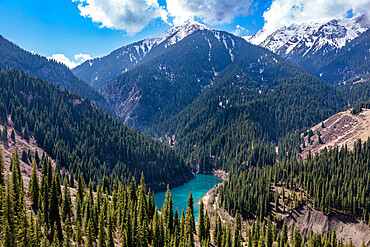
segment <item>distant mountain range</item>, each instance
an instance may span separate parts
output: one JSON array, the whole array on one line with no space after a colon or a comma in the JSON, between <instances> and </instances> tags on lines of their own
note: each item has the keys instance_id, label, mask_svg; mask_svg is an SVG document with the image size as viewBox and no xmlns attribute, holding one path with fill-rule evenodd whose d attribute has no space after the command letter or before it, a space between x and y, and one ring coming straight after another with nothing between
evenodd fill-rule
<instances>
[{"instance_id":1,"label":"distant mountain range","mask_svg":"<svg viewBox=\"0 0 370 247\"><path fill-rule=\"evenodd\" d=\"M86 61L82 64L73 69L73 73L78 77L89 83L92 87L99 88L105 84L105 83L126 72L130 69L151 59L159 55L172 46L197 30L205 30L203 29L211 30L211 28L193 21L189 21L182 25L176 26L161 34L160 35L127 45L115 50L106 56Z\"/></svg>"},{"instance_id":2,"label":"distant mountain range","mask_svg":"<svg viewBox=\"0 0 370 247\"><path fill-rule=\"evenodd\" d=\"M228 168L231 163L245 161L254 165L273 164L276 154L274 144L281 142L293 131L299 130L312 126L352 104L370 98L369 81L359 76L368 74L368 20L366 14L348 19L337 19L324 23L296 24L278 30L270 35L265 35L262 30L247 41L230 33L219 31L193 21L172 28L160 35L128 45L114 51L106 56L87 61L73 69L73 73L80 78L79 82L91 90L95 87L115 115L126 124L168 142L199 171L207 171L212 166ZM71 90L75 84L64 86ZM349 83L342 83L338 86L333 86L345 80ZM262 152L265 160L259 160ZM9 55L11 61L17 60ZM63 65L69 75L70 71ZM298 145L289 144L291 148ZM59 64L52 61L48 61L52 64ZM238 146L236 142L243 143Z\"/></svg>"},{"instance_id":3,"label":"distant mountain range","mask_svg":"<svg viewBox=\"0 0 370 247\"><path fill-rule=\"evenodd\" d=\"M365 14L348 19L337 19L323 23L295 24L280 29L267 36L263 29L247 41L226 32L219 31L193 21L176 26L153 38L149 38L123 47L114 51L106 56L87 61L73 69L74 74L98 89L108 101L116 115L129 125L144 130L150 129L158 123L159 119L168 119L174 116L190 105L209 88L214 87L214 83L222 78L233 81L237 85L248 83L248 91L243 92L244 103L248 94L254 98L258 95L282 83L288 70L296 70L292 64L282 62L281 58L272 53L277 54L296 64L311 74L331 84L335 84L359 74L368 72L366 55L369 51L367 47L368 19ZM238 104L243 103L238 96L230 94L230 98L238 98ZM248 42L256 44L268 50L249 44ZM151 134L158 133L154 130L149 130ZM229 99L228 104L233 100Z\"/></svg>"},{"instance_id":4,"label":"distant mountain range","mask_svg":"<svg viewBox=\"0 0 370 247\"><path fill-rule=\"evenodd\" d=\"M98 105L107 110L108 106L106 100L96 90L92 88L85 82L79 79L63 64L56 62L55 60L46 58L35 53L26 51L11 42L0 36L0 66L4 69L16 68L22 70L31 75L37 76L53 83L63 89L67 89L71 92L75 92L83 98L87 97Z\"/></svg>"},{"instance_id":5,"label":"distant mountain range","mask_svg":"<svg viewBox=\"0 0 370 247\"><path fill-rule=\"evenodd\" d=\"M368 40L368 35L366 32L370 26L370 22L367 13L350 18L339 18L324 22L293 24L281 28L269 34L263 29L251 37L245 38L251 43L268 49L294 63L298 65L308 72L324 80L329 83L335 84L351 77L358 73L364 72L363 70L358 71L356 67L366 60L369 54L369 49L361 49L362 54L358 53L356 47L360 42L362 47L367 46ZM353 57L352 52L357 52L355 64L352 58L346 59L342 57ZM336 71L333 71L333 64L338 64L339 66ZM339 65L337 61L340 60L343 62ZM350 60L353 62L347 61L343 63L344 60ZM365 70L369 70L368 65ZM356 42L350 42L356 40Z\"/></svg>"}]
</instances>

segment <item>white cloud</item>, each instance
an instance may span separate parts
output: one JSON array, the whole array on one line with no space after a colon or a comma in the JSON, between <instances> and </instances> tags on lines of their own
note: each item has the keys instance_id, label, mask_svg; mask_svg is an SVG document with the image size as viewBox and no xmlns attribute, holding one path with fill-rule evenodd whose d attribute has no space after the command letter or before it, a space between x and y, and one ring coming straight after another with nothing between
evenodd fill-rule
<instances>
[{"instance_id":1,"label":"white cloud","mask_svg":"<svg viewBox=\"0 0 370 247\"><path fill-rule=\"evenodd\" d=\"M180 23L189 19L199 18L204 22L210 24L217 24L228 23L232 22L234 18L239 16L248 14L249 9L251 4L251 0L167 0L167 9L169 16L173 17L174 24Z\"/></svg>"},{"instance_id":2,"label":"white cloud","mask_svg":"<svg viewBox=\"0 0 370 247\"><path fill-rule=\"evenodd\" d=\"M82 63L86 61L87 60L89 60L93 58L88 54L84 54L80 53L78 54L77 54L74 56L75 60L80 62Z\"/></svg>"},{"instance_id":3,"label":"white cloud","mask_svg":"<svg viewBox=\"0 0 370 247\"><path fill-rule=\"evenodd\" d=\"M78 8L80 11L80 15L86 17L91 18L93 22L98 23L101 27L105 27L113 29L124 30L129 34L132 35L140 31L151 22L150 21L154 19L161 18L166 22L167 14L165 9L159 6L157 0L71 0L78 3Z\"/></svg>"},{"instance_id":4,"label":"white cloud","mask_svg":"<svg viewBox=\"0 0 370 247\"><path fill-rule=\"evenodd\" d=\"M264 28L266 33L270 33L279 28L294 22L301 23L311 21L317 22L329 20L338 17L345 17L350 9L355 14L363 12L368 12L370 9L370 0L274 0L268 10L264 12L263 16L265 21Z\"/></svg>"},{"instance_id":5,"label":"white cloud","mask_svg":"<svg viewBox=\"0 0 370 247\"><path fill-rule=\"evenodd\" d=\"M232 32L235 36L239 36L245 33L248 33L248 30L245 28L239 25L238 25L234 28L236 29Z\"/></svg>"},{"instance_id":6,"label":"white cloud","mask_svg":"<svg viewBox=\"0 0 370 247\"><path fill-rule=\"evenodd\" d=\"M51 55L53 56L48 58L51 59L53 59L57 61L58 62L65 64L67 67L71 69L75 67L79 64L72 61L63 54L53 54L55 55Z\"/></svg>"}]
</instances>

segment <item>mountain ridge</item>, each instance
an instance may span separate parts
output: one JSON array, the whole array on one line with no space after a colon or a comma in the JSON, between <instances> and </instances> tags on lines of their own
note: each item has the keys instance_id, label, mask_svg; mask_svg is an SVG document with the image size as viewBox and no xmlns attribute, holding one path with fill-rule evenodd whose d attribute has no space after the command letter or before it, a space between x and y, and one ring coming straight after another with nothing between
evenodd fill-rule
<instances>
[{"instance_id":1,"label":"mountain ridge","mask_svg":"<svg viewBox=\"0 0 370 247\"><path fill-rule=\"evenodd\" d=\"M99 88L105 85L105 83L113 79L117 76L126 72L132 68L159 55L171 46L198 30L213 30L212 28L194 21L188 21L183 24L173 27L166 31L154 37L141 40L124 46L113 51L109 54L105 56L86 61L72 70L76 76L88 82L92 87Z\"/></svg>"},{"instance_id":2,"label":"mountain ridge","mask_svg":"<svg viewBox=\"0 0 370 247\"><path fill-rule=\"evenodd\" d=\"M252 43L268 49L294 63L313 75L320 78L322 73L326 72L321 70L337 59L340 55L344 53L350 43L362 36L370 27L370 22L367 13L349 18L338 18L323 22L311 22L298 24L294 23L283 27L266 36L266 30L262 30L246 40ZM333 79L330 75L324 79L327 83L334 84L341 82L339 77L335 75ZM348 64L350 70L355 69L353 64ZM366 60L366 53L361 56ZM335 71L331 71L330 74L335 74ZM351 56L350 51L347 56ZM341 69L346 71L346 68Z\"/></svg>"},{"instance_id":3,"label":"mountain ridge","mask_svg":"<svg viewBox=\"0 0 370 247\"><path fill-rule=\"evenodd\" d=\"M98 105L102 107L106 110L109 110L106 100L94 89L90 87L87 83L74 76L67 66L54 60L39 55L34 52L28 52L0 35L0 66L4 69L16 68L30 74L44 79L62 88L78 94L83 98L87 97Z\"/></svg>"}]
</instances>

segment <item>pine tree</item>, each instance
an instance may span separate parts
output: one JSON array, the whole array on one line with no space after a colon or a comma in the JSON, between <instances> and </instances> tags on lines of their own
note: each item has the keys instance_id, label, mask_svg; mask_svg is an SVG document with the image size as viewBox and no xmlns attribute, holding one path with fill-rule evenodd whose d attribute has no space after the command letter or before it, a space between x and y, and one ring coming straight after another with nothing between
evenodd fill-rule
<instances>
[{"instance_id":1,"label":"pine tree","mask_svg":"<svg viewBox=\"0 0 370 247\"><path fill-rule=\"evenodd\" d=\"M56 177L55 175L52 181L51 193L49 205L51 205L50 209L49 210L50 223L52 227L51 230L51 236L60 240L63 238L59 208L59 204L58 187Z\"/></svg>"},{"instance_id":2,"label":"pine tree","mask_svg":"<svg viewBox=\"0 0 370 247\"><path fill-rule=\"evenodd\" d=\"M105 217L104 212L102 209L99 216L98 231L98 247L105 247L106 245L106 238L105 221Z\"/></svg>"},{"instance_id":3,"label":"pine tree","mask_svg":"<svg viewBox=\"0 0 370 247\"><path fill-rule=\"evenodd\" d=\"M5 168L3 158L2 149L0 145L0 186L4 186L5 184L4 174Z\"/></svg>"},{"instance_id":4,"label":"pine tree","mask_svg":"<svg viewBox=\"0 0 370 247\"><path fill-rule=\"evenodd\" d=\"M195 223L193 207L193 201L192 194L190 191L190 194L188 198L188 203L186 211L185 221L185 225L184 238L185 238L188 245L189 246L194 246L194 238L193 234L195 233Z\"/></svg>"},{"instance_id":5,"label":"pine tree","mask_svg":"<svg viewBox=\"0 0 370 247\"><path fill-rule=\"evenodd\" d=\"M288 232L286 223L284 221L282 229L282 242L284 245L288 243Z\"/></svg>"},{"instance_id":6,"label":"pine tree","mask_svg":"<svg viewBox=\"0 0 370 247\"><path fill-rule=\"evenodd\" d=\"M85 183L81 171L79 171L78 176L78 185L76 203L76 214L77 220L81 222L82 221L83 205L85 193Z\"/></svg>"},{"instance_id":7,"label":"pine tree","mask_svg":"<svg viewBox=\"0 0 370 247\"><path fill-rule=\"evenodd\" d=\"M198 237L200 241L202 241L204 240L206 236L205 229L204 209L204 207L203 200L200 201L199 213L198 230Z\"/></svg>"},{"instance_id":8,"label":"pine tree","mask_svg":"<svg viewBox=\"0 0 370 247\"><path fill-rule=\"evenodd\" d=\"M114 241L114 227L113 216L113 212L111 212L109 213L108 222L108 247L113 247L115 246Z\"/></svg>"},{"instance_id":9,"label":"pine tree","mask_svg":"<svg viewBox=\"0 0 370 247\"><path fill-rule=\"evenodd\" d=\"M186 214L186 217L184 218L188 218L188 222L190 227L191 227L191 231L194 235L196 233L195 226L195 220L194 216L193 201L192 193L191 190L188 199Z\"/></svg>"},{"instance_id":10,"label":"pine tree","mask_svg":"<svg viewBox=\"0 0 370 247\"><path fill-rule=\"evenodd\" d=\"M11 192L12 194L12 198L14 201L14 209L15 215L21 215L25 208L24 189L23 179L22 176L20 167L20 163L17 151L19 150L15 149L13 153L11 161L12 171L10 185Z\"/></svg>"},{"instance_id":11,"label":"pine tree","mask_svg":"<svg viewBox=\"0 0 370 247\"><path fill-rule=\"evenodd\" d=\"M18 246L24 246L26 247L30 245L29 238L29 232L30 234L29 228L29 224L26 213L24 213L23 216L23 220L22 220L20 229L19 236Z\"/></svg>"},{"instance_id":12,"label":"pine tree","mask_svg":"<svg viewBox=\"0 0 370 247\"><path fill-rule=\"evenodd\" d=\"M94 241L93 232L91 220L89 220L87 225L86 236L87 234L86 238L87 236L87 242L86 247L93 247L94 245Z\"/></svg>"},{"instance_id":13,"label":"pine tree","mask_svg":"<svg viewBox=\"0 0 370 247\"><path fill-rule=\"evenodd\" d=\"M22 152L21 159L22 161L28 164L28 155L25 149L24 148Z\"/></svg>"},{"instance_id":14,"label":"pine tree","mask_svg":"<svg viewBox=\"0 0 370 247\"><path fill-rule=\"evenodd\" d=\"M273 241L273 235L271 222L269 219L267 225L266 241L266 247L272 247Z\"/></svg>"},{"instance_id":15,"label":"pine tree","mask_svg":"<svg viewBox=\"0 0 370 247\"><path fill-rule=\"evenodd\" d=\"M216 247L221 247L222 245L222 229L220 217L218 216L217 218L215 227L214 232L213 240Z\"/></svg>"},{"instance_id":16,"label":"pine tree","mask_svg":"<svg viewBox=\"0 0 370 247\"><path fill-rule=\"evenodd\" d=\"M37 174L37 166L35 160L33 163L33 168L32 173L29 184L29 193L32 204L33 209L37 210L39 205L38 206L40 190L39 182Z\"/></svg>"},{"instance_id":17,"label":"pine tree","mask_svg":"<svg viewBox=\"0 0 370 247\"><path fill-rule=\"evenodd\" d=\"M64 225L65 230L64 237L63 246L66 247L71 247L72 245L72 236L73 232L72 227L71 220L68 216L65 221L65 227Z\"/></svg>"},{"instance_id":18,"label":"pine tree","mask_svg":"<svg viewBox=\"0 0 370 247\"><path fill-rule=\"evenodd\" d=\"M34 158L37 165L41 164L40 163L40 160L37 149L35 149L35 153Z\"/></svg>"},{"instance_id":19,"label":"pine tree","mask_svg":"<svg viewBox=\"0 0 370 247\"><path fill-rule=\"evenodd\" d=\"M5 123L2 133L1 138L4 143L7 143L8 139L7 134L7 126Z\"/></svg>"},{"instance_id":20,"label":"pine tree","mask_svg":"<svg viewBox=\"0 0 370 247\"><path fill-rule=\"evenodd\" d=\"M37 230L34 219L34 216L32 210L31 211L31 212L29 224L30 231L29 238L29 245L32 246L39 246L39 241L38 237Z\"/></svg>"},{"instance_id":21,"label":"pine tree","mask_svg":"<svg viewBox=\"0 0 370 247\"><path fill-rule=\"evenodd\" d=\"M82 246L83 242L83 238L82 233L81 225L80 221L77 220L76 225L76 230L77 244L78 246Z\"/></svg>"},{"instance_id":22,"label":"pine tree","mask_svg":"<svg viewBox=\"0 0 370 247\"><path fill-rule=\"evenodd\" d=\"M11 134L11 138L14 143L16 142L15 137L15 133L14 129L12 129Z\"/></svg>"},{"instance_id":23,"label":"pine tree","mask_svg":"<svg viewBox=\"0 0 370 247\"><path fill-rule=\"evenodd\" d=\"M72 203L69 186L68 185L68 181L66 177L65 176L64 183L63 201L62 206L62 218L63 222L65 222L67 218L71 218L72 216Z\"/></svg>"},{"instance_id":24,"label":"pine tree","mask_svg":"<svg viewBox=\"0 0 370 247\"><path fill-rule=\"evenodd\" d=\"M163 219L166 227L171 235L172 231L173 233L173 204L172 197L168 184L167 188L164 205L163 204L162 211Z\"/></svg>"}]
</instances>

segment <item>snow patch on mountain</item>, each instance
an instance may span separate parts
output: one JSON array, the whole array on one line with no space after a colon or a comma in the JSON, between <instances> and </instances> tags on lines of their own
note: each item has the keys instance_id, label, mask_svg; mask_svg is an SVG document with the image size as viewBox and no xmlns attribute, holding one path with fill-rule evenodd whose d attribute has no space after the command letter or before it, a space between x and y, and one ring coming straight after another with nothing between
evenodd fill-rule
<instances>
[{"instance_id":1,"label":"snow patch on mountain","mask_svg":"<svg viewBox=\"0 0 370 247\"><path fill-rule=\"evenodd\" d=\"M328 46L328 49L340 49L346 45L350 41L354 39L364 32L369 29L369 19L366 13L350 18L339 18L324 22L293 23L288 26L285 26L277 30L270 34L263 29L251 37L244 38L250 43L264 47L274 52L284 56L285 55L303 52L302 56L309 54L314 54L319 51L324 47ZM324 49L323 55L329 51Z\"/></svg>"}]
</instances>

